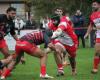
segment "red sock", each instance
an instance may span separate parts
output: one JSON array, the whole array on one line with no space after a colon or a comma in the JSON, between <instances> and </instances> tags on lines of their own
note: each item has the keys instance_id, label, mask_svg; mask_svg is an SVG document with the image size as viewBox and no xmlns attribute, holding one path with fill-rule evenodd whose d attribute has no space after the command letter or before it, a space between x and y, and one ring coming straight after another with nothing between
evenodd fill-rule
<instances>
[{"instance_id":1,"label":"red sock","mask_svg":"<svg viewBox=\"0 0 100 80\"><path fill-rule=\"evenodd\" d=\"M12 70L6 69L4 73L1 75L6 77L10 75L10 71Z\"/></svg>"},{"instance_id":2,"label":"red sock","mask_svg":"<svg viewBox=\"0 0 100 80\"><path fill-rule=\"evenodd\" d=\"M0 70L0 77L2 73L2 70Z\"/></svg>"},{"instance_id":3,"label":"red sock","mask_svg":"<svg viewBox=\"0 0 100 80\"><path fill-rule=\"evenodd\" d=\"M99 61L100 60L99 57L94 57L94 69L98 69Z\"/></svg>"},{"instance_id":4,"label":"red sock","mask_svg":"<svg viewBox=\"0 0 100 80\"><path fill-rule=\"evenodd\" d=\"M57 64L58 68L58 71L63 70L63 65L61 64Z\"/></svg>"},{"instance_id":5,"label":"red sock","mask_svg":"<svg viewBox=\"0 0 100 80\"><path fill-rule=\"evenodd\" d=\"M46 74L46 66L44 65L42 66L41 67L41 74L44 75Z\"/></svg>"}]
</instances>

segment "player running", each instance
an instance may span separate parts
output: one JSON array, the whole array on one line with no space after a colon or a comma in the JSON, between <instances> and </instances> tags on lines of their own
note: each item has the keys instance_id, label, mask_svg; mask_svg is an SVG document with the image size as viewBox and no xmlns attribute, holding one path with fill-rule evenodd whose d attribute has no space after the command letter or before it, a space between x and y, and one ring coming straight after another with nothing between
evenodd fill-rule
<instances>
[{"instance_id":1,"label":"player running","mask_svg":"<svg viewBox=\"0 0 100 80\"><path fill-rule=\"evenodd\" d=\"M69 60L72 68L72 75L75 75L76 73L76 61L75 60L77 48L78 42L77 37L73 30L72 26L69 22L69 21L65 15L61 17L57 19L58 18L51 18L51 20L49 24L49 28L54 31L53 34L52 38L54 38L55 39L52 45L55 44L59 43L60 44L63 46L68 53L69 54L68 58L69 56ZM58 67L58 75L63 75L64 74L62 62L59 62L56 58L56 62ZM60 50L61 52L60 48L59 51L56 47L56 51L59 52L55 54L59 54ZM57 56L56 57L57 59Z\"/></svg>"}]
</instances>

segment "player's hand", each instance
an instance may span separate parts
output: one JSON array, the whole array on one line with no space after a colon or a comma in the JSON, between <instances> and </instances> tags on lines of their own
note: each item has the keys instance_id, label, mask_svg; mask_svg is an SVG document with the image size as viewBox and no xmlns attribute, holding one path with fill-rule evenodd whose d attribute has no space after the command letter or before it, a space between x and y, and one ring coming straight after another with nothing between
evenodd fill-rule
<instances>
[{"instance_id":1,"label":"player's hand","mask_svg":"<svg viewBox=\"0 0 100 80\"><path fill-rule=\"evenodd\" d=\"M87 32L84 37L85 40L88 36Z\"/></svg>"},{"instance_id":2,"label":"player's hand","mask_svg":"<svg viewBox=\"0 0 100 80\"><path fill-rule=\"evenodd\" d=\"M48 46L50 49L55 50L55 46L51 43L49 43Z\"/></svg>"},{"instance_id":3,"label":"player's hand","mask_svg":"<svg viewBox=\"0 0 100 80\"><path fill-rule=\"evenodd\" d=\"M1 30L0 32L0 39L1 41L4 37L4 34Z\"/></svg>"}]
</instances>

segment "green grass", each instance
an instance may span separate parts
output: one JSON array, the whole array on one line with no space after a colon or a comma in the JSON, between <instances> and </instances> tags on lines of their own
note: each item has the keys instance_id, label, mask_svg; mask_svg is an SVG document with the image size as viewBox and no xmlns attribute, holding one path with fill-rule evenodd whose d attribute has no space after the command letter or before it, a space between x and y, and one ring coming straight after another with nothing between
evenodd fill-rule
<instances>
[{"instance_id":1,"label":"green grass","mask_svg":"<svg viewBox=\"0 0 100 80\"><path fill-rule=\"evenodd\" d=\"M72 76L71 73L71 71L70 66L68 66L64 68L65 74L65 76L63 77L56 77L57 70L56 68L56 64L52 53L50 54L49 55L47 63L47 73L55 77L56 78L50 80L100 80L100 72L99 70L98 74L94 75L89 72L92 70L92 65L94 53L94 49L92 48L88 48L82 49L84 48L79 48L77 52L77 74L76 76ZM24 65L20 64L16 66L16 69L12 72L12 76L6 79L7 80L40 80L39 75L40 68L39 59L38 59L34 57L28 56L30 55L25 55L26 60L26 64Z\"/></svg>"}]
</instances>

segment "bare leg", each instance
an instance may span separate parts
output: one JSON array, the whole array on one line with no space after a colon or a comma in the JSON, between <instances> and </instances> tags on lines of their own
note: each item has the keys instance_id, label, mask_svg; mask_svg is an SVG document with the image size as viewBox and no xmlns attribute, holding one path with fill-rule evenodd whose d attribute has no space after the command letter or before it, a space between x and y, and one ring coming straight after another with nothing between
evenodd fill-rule
<instances>
[{"instance_id":1,"label":"bare leg","mask_svg":"<svg viewBox=\"0 0 100 80\"><path fill-rule=\"evenodd\" d=\"M7 46L1 49L2 54L3 52L4 58L7 58L10 54L9 53L8 46Z\"/></svg>"},{"instance_id":2,"label":"bare leg","mask_svg":"<svg viewBox=\"0 0 100 80\"><path fill-rule=\"evenodd\" d=\"M92 73L94 73L94 74L98 72L98 67L100 63L100 43L96 43L95 46L95 50L94 61Z\"/></svg>"}]
</instances>

